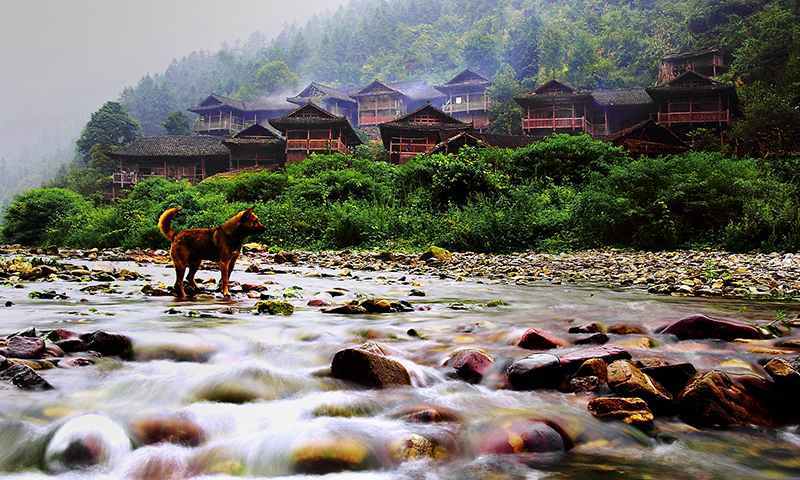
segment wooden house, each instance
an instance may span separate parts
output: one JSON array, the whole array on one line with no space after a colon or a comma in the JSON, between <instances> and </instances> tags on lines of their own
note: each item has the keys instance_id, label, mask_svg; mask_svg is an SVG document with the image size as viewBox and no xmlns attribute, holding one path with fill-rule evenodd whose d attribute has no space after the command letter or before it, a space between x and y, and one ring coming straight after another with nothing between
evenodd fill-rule
<instances>
[{"instance_id":1,"label":"wooden house","mask_svg":"<svg viewBox=\"0 0 800 480\"><path fill-rule=\"evenodd\" d=\"M347 118L335 115L327 111L313 102L311 102L278 119L271 120L270 124L279 131L286 139L286 162L291 163L303 160L313 153L328 153L332 152L349 153L356 146L362 143Z\"/></svg>"},{"instance_id":2,"label":"wooden house","mask_svg":"<svg viewBox=\"0 0 800 480\"><path fill-rule=\"evenodd\" d=\"M138 138L128 145L110 153L115 163L115 171L112 178L113 197L117 196L140 181L153 177L159 177L178 180L186 180L196 183L211 175L228 170L229 166L229 151L222 142L221 137L195 135L191 136L163 136Z\"/></svg>"},{"instance_id":3,"label":"wooden house","mask_svg":"<svg viewBox=\"0 0 800 480\"><path fill-rule=\"evenodd\" d=\"M598 120L593 109L593 101L590 91L579 91L567 84L556 80L551 80L540 86L531 93L514 99L523 108L523 130L527 136L542 137L554 133L573 133L586 132L593 135L599 126L592 122Z\"/></svg>"},{"instance_id":4,"label":"wooden house","mask_svg":"<svg viewBox=\"0 0 800 480\"><path fill-rule=\"evenodd\" d=\"M609 135L638 124L649 118L655 108L655 104L644 88L627 88L629 89L595 90L591 92L592 102L589 107L589 120L592 124L591 134L598 138Z\"/></svg>"},{"instance_id":5,"label":"wooden house","mask_svg":"<svg viewBox=\"0 0 800 480\"><path fill-rule=\"evenodd\" d=\"M494 147L499 148L521 148L536 142L536 139L532 137L516 135L503 135L483 133L476 131L465 131L444 140L432 148L431 153L435 153L456 154L465 146L480 148Z\"/></svg>"},{"instance_id":6,"label":"wooden house","mask_svg":"<svg viewBox=\"0 0 800 480\"><path fill-rule=\"evenodd\" d=\"M408 159L420 154L428 153L441 142L460 133L473 130L472 124L463 122L445 113L431 105L426 105L414 111L392 121L379 124L380 133L384 146L389 153L390 161L394 163L405 163Z\"/></svg>"},{"instance_id":7,"label":"wooden house","mask_svg":"<svg viewBox=\"0 0 800 480\"><path fill-rule=\"evenodd\" d=\"M636 155L653 156L685 152L689 147L680 137L667 127L658 124L652 118L635 125L617 132L607 138L608 141L625 148L632 154Z\"/></svg>"},{"instance_id":8,"label":"wooden house","mask_svg":"<svg viewBox=\"0 0 800 480\"><path fill-rule=\"evenodd\" d=\"M735 86L716 81L695 71L689 70L663 85L646 89L655 102L657 112L655 118L657 122L681 133L690 130L701 127L710 128L722 128L730 124L737 105Z\"/></svg>"},{"instance_id":9,"label":"wooden house","mask_svg":"<svg viewBox=\"0 0 800 480\"><path fill-rule=\"evenodd\" d=\"M199 115L194 126L194 132L201 135L230 136L252 125L265 122L269 120L283 116L295 109L296 105L290 103L283 98L262 98L255 101L247 102L215 94L211 94L198 105L188 110Z\"/></svg>"},{"instance_id":10,"label":"wooden house","mask_svg":"<svg viewBox=\"0 0 800 480\"><path fill-rule=\"evenodd\" d=\"M377 80L350 96L356 99L358 106L358 127L373 127L383 123L390 122L418 109L426 104L430 104L436 107L440 107L444 100L445 95L424 82L418 81L411 81L392 83L385 83Z\"/></svg>"},{"instance_id":11,"label":"wooden house","mask_svg":"<svg viewBox=\"0 0 800 480\"><path fill-rule=\"evenodd\" d=\"M490 103L487 91L491 83L488 79L471 70L467 69L457 75L448 82L435 88L446 95L442 111L461 121L473 124L476 129L483 130L489 128L489 111Z\"/></svg>"},{"instance_id":12,"label":"wooden house","mask_svg":"<svg viewBox=\"0 0 800 480\"><path fill-rule=\"evenodd\" d=\"M668 55L662 59L659 69L657 81L657 86L668 83L687 71L693 71L707 77L715 77L726 72L728 68L724 52L719 48L708 48L704 49Z\"/></svg>"},{"instance_id":13,"label":"wooden house","mask_svg":"<svg viewBox=\"0 0 800 480\"><path fill-rule=\"evenodd\" d=\"M313 102L335 115L345 117L350 121L352 125L357 125L357 120L358 104L354 98L350 97L349 93L344 90L334 88L317 82L313 82L295 97L287 98L287 102L300 106Z\"/></svg>"},{"instance_id":14,"label":"wooden house","mask_svg":"<svg viewBox=\"0 0 800 480\"><path fill-rule=\"evenodd\" d=\"M281 133L267 123L253 125L239 132L232 137L224 140L223 144L229 149L229 170L234 172L239 170L264 168L273 170L285 165L286 140Z\"/></svg>"}]
</instances>

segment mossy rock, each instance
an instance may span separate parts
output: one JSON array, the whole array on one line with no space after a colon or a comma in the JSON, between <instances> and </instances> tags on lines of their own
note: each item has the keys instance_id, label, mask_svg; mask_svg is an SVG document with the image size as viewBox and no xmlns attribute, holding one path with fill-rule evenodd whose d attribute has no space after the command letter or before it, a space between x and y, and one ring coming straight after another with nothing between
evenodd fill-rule
<instances>
[{"instance_id":1,"label":"mossy rock","mask_svg":"<svg viewBox=\"0 0 800 480\"><path fill-rule=\"evenodd\" d=\"M422 254L421 259L424 260L435 259L441 262L450 262L453 258L453 254L449 251L443 248L435 246L431 246L426 252Z\"/></svg>"},{"instance_id":2,"label":"mossy rock","mask_svg":"<svg viewBox=\"0 0 800 480\"><path fill-rule=\"evenodd\" d=\"M278 315L291 316L294 312L294 306L289 302L277 300L268 300L264 301L261 301L257 303L255 308L256 312L260 314Z\"/></svg>"}]
</instances>

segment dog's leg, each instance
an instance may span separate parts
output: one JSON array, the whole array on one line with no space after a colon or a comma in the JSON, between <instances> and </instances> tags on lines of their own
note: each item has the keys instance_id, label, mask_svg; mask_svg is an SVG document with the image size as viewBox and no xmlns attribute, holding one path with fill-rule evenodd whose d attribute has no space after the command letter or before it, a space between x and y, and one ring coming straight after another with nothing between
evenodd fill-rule
<instances>
[{"instance_id":1,"label":"dog's leg","mask_svg":"<svg viewBox=\"0 0 800 480\"><path fill-rule=\"evenodd\" d=\"M225 299L230 299L229 282L228 261L219 261L219 267L221 274L222 294Z\"/></svg>"},{"instance_id":2,"label":"dog's leg","mask_svg":"<svg viewBox=\"0 0 800 480\"><path fill-rule=\"evenodd\" d=\"M174 287L177 298L182 299L186 299L186 294L184 288L183 281L186 269L185 265L175 262L176 280Z\"/></svg>"},{"instance_id":3,"label":"dog's leg","mask_svg":"<svg viewBox=\"0 0 800 480\"><path fill-rule=\"evenodd\" d=\"M190 288L191 288L195 291L199 290L195 281L195 276L201 265L201 261L198 260L191 263L189 267L187 278L187 282Z\"/></svg>"}]
</instances>

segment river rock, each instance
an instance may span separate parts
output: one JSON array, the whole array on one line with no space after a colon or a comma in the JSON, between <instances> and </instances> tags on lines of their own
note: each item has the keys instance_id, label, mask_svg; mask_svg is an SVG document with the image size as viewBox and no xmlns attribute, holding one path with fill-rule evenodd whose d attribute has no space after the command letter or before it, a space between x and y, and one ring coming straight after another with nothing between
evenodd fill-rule
<instances>
[{"instance_id":1,"label":"river rock","mask_svg":"<svg viewBox=\"0 0 800 480\"><path fill-rule=\"evenodd\" d=\"M677 396L681 418L689 424L699 427L711 427L716 426L725 427L752 424L769 426L773 424L769 410L763 401L746 388L740 381L735 380L725 372L715 370L697 374Z\"/></svg>"},{"instance_id":2,"label":"river rock","mask_svg":"<svg viewBox=\"0 0 800 480\"><path fill-rule=\"evenodd\" d=\"M464 347L451 353L444 363L445 367L452 368L455 376L470 383L480 383L485 373L490 370L494 363L494 359L487 351L473 347Z\"/></svg>"},{"instance_id":3,"label":"river rock","mask_svg":"<svg viewBox=\"0 0 800 480\"><path fill-rule=\"evenodd\" d=\"M587 334L602 333L606 333L606 329L605 325L599 322L592 322L569 328L568 333L573 334Z\"/></svg>"},{"instance_id":4,"label":"river rock","mask_svg":"<svg viewBox=\"0 0 800 480\"><path fill-rule=\"evenodd\" d=\"M764 368L776 384L778 388L786 392L796 392L800 391L800 374L790 362L780 358L775 358L767 362Z\"/></svg>"},{"instance_id":5,"label":"river rock","mask_svg":"<svg viewBox=\"0 0 800 480\"><path fill-rule=\"evenodd\" d=\"M81 335L80 338L86 345L87 350L94 351L99 353L104 356L116 356L126 360L133 360L133 345L131 339L126 336L118 334L114 334L103 331L97 331L87 334Z\"/></svg>"},{"instance_id":6,"label":"river rock","mask_svg":"<svg viewBox=\"0 0 800 480\"><path fill-rule=\"evenodd\" d=\"M255 309L257 313L262 314L291 316L294 312L294 306L290 303L286 301L274 300L266 300L264 301L260 301L256 304Z\"/></svg>"},{"instance_id":7,"label":"river rock","mask_svg":"<svg viewBox=\"0 0 800 480\"><path fill-rule=\"evenodd\" d=\"M476 450L481 454L509 454L562 452L570 449L571 445L567 443L561 433L549 423L536 420L516 420L504 422L500 425L493 426L481 433Z\"/></svg>"},{"instance_id":8,"label":"river rock","mask_svg":"<svg viewBox=\"0 0 800 480\"><path fill-rule=\"evenodd\" d=\"M39 338L34 338L26 336L13 336L7 340L5 347L0 350L0 354L10 358L33 359L43 358L46 353L45 341Z\"/></svg>"},{"instance_id":9,"label":"river rock","mask_svg":"<svg viewBox=\"0 0 800 480\"><path fill-rule=\"evenodd\" d=\"M133 421L130 426L130 430L138 443L144 445L150 445L162 443L169 443L191 447L195 447L204 443L206 436L204 430L195 422L186 416L160 416L158 417L145 418Z\"/></svg>"},{"instance_id":10,"label":"river rock","mask_svg":"<svg viewBox=\"0 0 800 480\"><path fill-rule=\"evenodd\" d=\"M422 460L443 460L447 458L448 452L446 448L433 439L417 434L412 433L393 441L389 445L389 454L394 461L399 462Z\"/></svg>"},{"instance_id":11,"label":"river rock","mask_svg":"<svg viewBox=\"0 0 800 480\"><path fill-rule=\"evenodd\" d=\"M41 391L52 390L54 387L38 374L28 365L18 364L12 364L6 368L0 371L0 381L5 381L9 382L21 390L32 391Z\"/></svg>"},{"instance_id":12,"label":"river rock","mask_svg":"<svg viewBox=\"0 0 800 480\"><path fill-rule=\"evenodd\" d=\"M696 374L698 372L693 365L689 363L678 363L680 364L662 365L641 368L642 372L647 375L662 386L674 396L680 392Z\"/></svg>"},{"instance_id":13,"label":"river rock","mask_svg":"<svg viewBox=\"0 0 800 480\"><path fill-rule=\"evenodd\" d=\"M576 371L585 361L595 358L601 359L608 363L618 360L626 360L631 358L630 354L626 351L618 347L612 346L600 346L581 349L562 354L559 357L561 365L564 369L570 372Z\"/></svg>"},{"instance_id":14,"label":"river rock","mask_svg":"<svg viewBox=\"0 0 800 480\"><path fill-rule=\"evenodd\" d=\"M556 388L560 383L563 378L563 371L559 358L554 355L548 354L535 354L514 362L507 368L507 375L510 386L515 390L531 390L543 388Z\"/></svg>"},{"instance_id":15,"label":"river rock","mask_svg":"<svg viewBox=\"0 0 800 480\"><path fill-rule=\"evenodd\" d=\"M333 297L329 293L323 292L318 294L313 297L308 301L307 305L313 307L327 307L332 305L333 301Z\"/></svg>"},{"instance_id":16,"label":"river rock","mask_svg":"<svg viewBox=\"0 0 800 480\"><path fill-rule=\"evenodd\" d=\"M297 253L289 252L279 252L274 255L273 259L274 263L279 264L290 263L295 264L300 261L299 255Z\"/></svg>"},{"instance_id":17,"label":"river rock","mask_svg":"<svg viewBox=\"0 0 800 480\"><path fill-rule=\"evenodd\" d=\"M643 399L656 410L662 409L667 406L672 400L671 394L659 384L653 380L630 362L626 360L619 360L608 365L608 384L613 391L622 395L633 397L638 397Z\"/></svg>"},{"instance_id":18,"label":"river rock","mask_svg":"<svg viewBox=\"0 0 800 480\"><path fill-rule=\"evenodd\" d=\"M680 340L695 339L717 339L729 341L737 339L761 339L765 336L759 329L751 325L736 320L715 318L699 314L689 316L661 328L657 330L657 333L677 336Z\"/></svg>"},{"instance_id":19,"label":"river rock","mask_svg":"<svg viewBox=\"0 0 800 480\"><path fill-rule=\"evenodd\" d=\"M443 248L435 246L431 246L429 249L420 256L420 259L424 261L434 260L445 263L453 260L453 254L449 251Z\"/></svg>"},{"instance_id":20,"label":"river rock","mask_svg":"<svg viewBox=\"0 0 800 480\"><path fill-rule=\"evenodd\" d=\"M608 374L607 370L608 366L604 360L600 358L594 358L586 361L581 365L575 375L576 378L585 377L596 377L604 383L608 383Z\"/></svg>"},{"instance_id":21,"label":"river rock","mask_svg":"<svg viewBox=\"0 0 800 480\"><path fill-rule=\"evenodd\" d=\"M645 335L649 333L644 327L638 325L624 324L615 324L608 327L607 333L611 334L622 335Z\"/></svg>"},{"instance_id":22,"label":"river rock","mask_svg":"<svg viewBox=\"0 0 800 480\"><path fill-rule=\"evenodd\" d=\"M603 333L597 333L584 337L578 338L572 342L576 345L602 345L608 343L610 339L607 334Z\"/></svg>"},{"instance_id":23,"label":"river rock","mask_svg":"<svg viewBox=\"0 0 800 480\"><path fill-rule=\"evenodd\" d=\"M361 439L344 437L344 438L315 439L302 444L294 449L290 456L293 473L308 475L324 475L346 471L360 471L369 470L376 467L378 463L370 447Z\"/></svg>"},{"instance_id":24,"label":"river rock","mask_svg":"<svg viewBox=\"0 0 800 480\"><path fill-rule=\"evenodd\" d=\"M548 332L535 328L528 328L516 343L516 345L522 348L530 350L547 350L562 347L568 344L567 342L554 336Z\"/></svg>"},{"instance_id":25,"label":"river rock","mask_svg":"<svg viewBox=\"0 0 800 480\"><path fill-rule=\"evenodd\" d=\"M444 407L429 405L419 405L404 409L397 413L394 417L410 423L420 423L424 424L433 423L439 423L460 422L461 418L456 412Z\"/></svg>"},{"instance_id":26,"label":"river rock","mask_svg":"<svg viewBox=\"0 0 800 480\"><path fill-rule=\"evenodd\" d=\"M607 419L620 420L627 424L643 428L649 428L653 426L654 416L647 403L640 398L621 398L601 397L592 399L588 405L588 409L593 416L600 419Z\"/></svg>"},{"instance_id":27,"label":"river rock","mask_svg":"<svg viewBox=\"0 0 800 480\"><path fill-rule=\"evenodd\" d=\"M45 453L44 460L47 470L52 473L60 473L72 470L88 468L103 465L112 465L131 451L131 443L124 429L106 416L98 415L85 415L70 419L58 429L48 443Z\"/></svg>"},{"instance_id":28,"label":"river rock","mask_svg":"<svg viewBox=\"0 0 800 480\"><path fill-rule=\"evenodd\" d=\"M411 379L409 373L401 363L384 355L360 348L347 348L336 353L333 358L331 366L331 373L333 377L354 382L371 388L385 388L395 386L411 385Z\"/></svg>"}]
</instances>

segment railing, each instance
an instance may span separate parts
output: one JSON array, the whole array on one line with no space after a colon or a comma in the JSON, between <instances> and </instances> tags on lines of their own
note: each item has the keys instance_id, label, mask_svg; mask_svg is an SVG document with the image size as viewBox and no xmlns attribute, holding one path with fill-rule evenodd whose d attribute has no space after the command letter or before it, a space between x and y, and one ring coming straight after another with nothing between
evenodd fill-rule
<instances>
[{"instance_id":1,"label":"railing","mask_svg":"<svg viewBox=\"0 0 800 480\"><path fill-rule=\"evenodd\" d=\"M449 114L477 111L480 112L489 110L489 101L488 97L483 97L472 100L471 98L469 102L453 103L449 101L442 106L442 111Z\"/></svg>"},{"instance_id":2,"label":"railing","mask_svg":"<svg viewBox=\"0 0 800 480\"><path fill-rule=\"evenodd\" d=\"M149 174L143 174L136 172L114 172L112 178L113 184L125 188L129 186L133 186L140 182L150 178L158 177L161 178L166 178L174 180L188 180L194 184L204 179L203 175L181 173L173 171L165 174L163 169L154 169L154 172Z\"/></svg>"},{"instance_id":3,"label":"railing","mask_svg":"<svg viewBox=\"0 0 800 480\"><path fill-rule=\"evenodd\" d=\"M290 139L287 142L287 150L290 151L300 150L305 151L332 151L347 152L347 147L341 140L337 139Z\"/></svg>"},{"instance_id":4,"label":"railing","mask_svg":"<svg viewBox=\"0 0 800 480\"><path fill-rule=\"evenodd\" d=\"M432 144L421 144L399 143L390 143L390 153L395 153L416 155L429 152L436 145Z\"/></svg>"},{"instance_id":5,"label":"railing","mask_svg":"<svg viewBox=\"0 0 800 480\"><path fill-rule=\"evenodd\" d=\"M385 115L381 115L367 114L362 112L359 117L359 126L377 125L383 123L390 122L398 118L400 114Z\"/></svg>"},{"instance_id":6,"label":"railing","mask_svg":"<svg viewBox=\"0 0 800 480\"><path fill-rule=\"evenodd\" d=\"M669 125L679 123L730 123L730 110L724 110L722 111L708 111L686 112L672 112L666 113L662 112L658 112L657 123Z\"/></svg>"},{"instance_id":7,"label":"railing","mask_svg":"<svg viewBox=\"0 0 800 480\"><path fill-rule=\"evenodd\" d=\"M554 117L552 118L525 118L523 121L523 127L525 130L544 129L584 129L585 120L584 117Z\"/></svg>"},{"instance_id":8,"label":"railing","mask_svg":"<svg viewBox=\"0 0 800 480\"><path fill-rule=\"evenodd\" d=\"M220 120L208 120L198 119L195 123L193 131L197 132L221 130L237 132L255 124L255 121L247 121L239 120L235 118L232 120L229 118L224 118Z\"/></svg>"}]
</instances>

